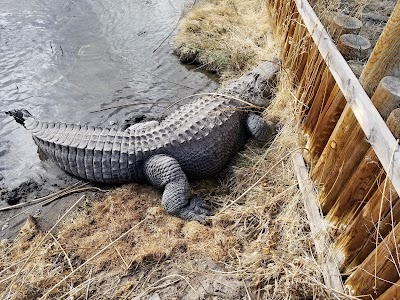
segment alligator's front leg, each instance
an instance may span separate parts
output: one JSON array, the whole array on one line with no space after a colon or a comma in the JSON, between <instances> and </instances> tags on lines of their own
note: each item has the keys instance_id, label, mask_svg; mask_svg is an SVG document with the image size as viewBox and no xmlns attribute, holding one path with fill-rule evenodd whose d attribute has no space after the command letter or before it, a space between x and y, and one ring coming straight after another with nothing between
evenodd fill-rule
<instances>
[{"instance_id":1,"label":"alligator's front leg","mask_svg":"<svg viewBox=\"0 0 400 300\"><path fill-rule=\"evenodd\" d=\"M276 130L275 125L275 124L269 121L265 121L262 117L254 113L250 113L247 115L246 124L248 132L253 139L257 141L265 143L271 140L272 136L274 135Z\"/></svg>"},{"instance_id":2,"label":"alligator's front leg","mask_svg":"<svg viewBox=\"0 0 400 300\"><path fill-rule=\"evenodd\" d=\"M144 171L147 178L151 184L160 189L164 189L162 200L162 204L168 213L186 220L196 220L202 222L204 222L207 215L211 215L210 211L204 200L198 197L191 197L191 193L187 178L180 166L177 160L167 155L159 154L151 157L144 163Z\"/></svg>"}]
</instances>

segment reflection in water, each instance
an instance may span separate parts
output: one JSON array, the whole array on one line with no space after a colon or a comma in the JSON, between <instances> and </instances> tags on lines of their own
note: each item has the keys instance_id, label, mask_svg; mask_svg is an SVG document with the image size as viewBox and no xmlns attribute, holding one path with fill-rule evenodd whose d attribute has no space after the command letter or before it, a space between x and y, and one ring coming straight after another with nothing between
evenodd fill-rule
<instances>
[{"instance_id":1,"label":"reflection in water","mask_svg":"<svg viewBox=\"0 0 400 300\"><path fill-rule=\"evenodd\" d=\"M193 1L179 0L101 0L97 1L79 0L32 0L26 1L0 0L1 10L0 17L0 181L3 176L0 186L12 187L31 177L38 176L46 177L34 144L29 134L9 117L5 116L4 111L19 108L25 108L44 120L60 121L95 125L120 123L127 119L144 114L157 117L172 103L188 95L215 89L217 84L199 72L192 72L187 69L172 55L171 38L165 39L174 31L186 5L190 6ZM121 108L106 109L117 106Z\"/></svg>"}]
</instances>

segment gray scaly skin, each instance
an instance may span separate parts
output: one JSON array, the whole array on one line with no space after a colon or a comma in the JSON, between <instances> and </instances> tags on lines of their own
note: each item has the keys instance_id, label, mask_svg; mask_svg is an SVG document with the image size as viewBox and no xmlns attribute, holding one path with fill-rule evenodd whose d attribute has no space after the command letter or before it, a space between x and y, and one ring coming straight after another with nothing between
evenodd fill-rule
<instances>
[{"instance_id":1,"label":"gray scaly skin","mask_svg":"<svg viewBox=\"0 0 400 300\"><path fill-rule=\"evenodd\" d=\"M164 189L162 203L168 212L183 219L204 221L205 217L211 213L202 198L192 197L187 178L200 178L209 177L218 173L241 148L249 137L265 142L270 138L274 130L272 123L266 122L259 116L244 109L247 104L232 98L238 98L260 106L264 104L265 96L271 96L271 89L278 67L277 62L265 62L218 92L229 96L213 96L205 97L182 106L160 122L150 121L133 125L126 129L93 127L61 123L46 122L38 120L25 110L15 110L6 113L11 115L31 133L38 147L62 169L74 175L91 181L111 183L128 182L148 182L160 189Z\"/></svg>"}]
</instances>

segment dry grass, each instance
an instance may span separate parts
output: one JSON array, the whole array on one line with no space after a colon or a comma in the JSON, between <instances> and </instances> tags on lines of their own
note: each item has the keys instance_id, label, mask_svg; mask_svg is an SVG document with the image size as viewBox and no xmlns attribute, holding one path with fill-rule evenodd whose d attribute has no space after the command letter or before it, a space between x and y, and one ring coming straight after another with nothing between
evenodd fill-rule
<instances>
[{"instance_id":1,"label":"dry grass","mask_svg":"<svg viewBox=\"0 0 400 300\"><path fill-rule=\"evenodd\" d=\"M272 30L266 17L265 1L259 0L210 0L202 2L194 7L182 21L179 27L180 31L174 44L175 52L181 60L187 63L196 63L208 70L222 75L222 80L238 76L260 61L271 58L271 53L275 53L275 49L271 34Z\"/></svg>"}]
</instances>

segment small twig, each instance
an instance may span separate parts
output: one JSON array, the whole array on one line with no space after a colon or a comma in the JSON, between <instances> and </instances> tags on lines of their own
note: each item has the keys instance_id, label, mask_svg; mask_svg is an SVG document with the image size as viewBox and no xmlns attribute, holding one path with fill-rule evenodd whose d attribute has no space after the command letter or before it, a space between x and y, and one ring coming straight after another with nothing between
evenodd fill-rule
<instances>
[{"instance_id":1,"label":"small twig","mask_svg":"<svg viewBox=\"0 0 400 300\"><path fill-rule=\"evenodd\" d=\"M50 44L51 52L54 53L51 41L50 40Z\"/></svg>"},{"instance_id":2,"label":"small twig","mask_svg":"<svg viewBox=\"0 0 400 300\"><path fill-rule=\"evenodd\" d=\"M164 43L166 40L170 38L170 37L177 28L182 17L182 15L178 20L174 28L173 29L162 41L153 51L153 53L157 51Z\"/></svg>"},{"instance_id":3,"label":"small twig","mask_svg":"<svg viewBox=\"0 0 400 300\"><path fill-rule=\"evenodd\" d=\"M144 272L143 272L140 277L137 281L136 285L132 288L130 290L124 297L124 298L121 299L124 300L128 299L129 296L130 298L130 296L136 289L143 278L144 276Z\"/></svg>"},{"instance_id":4,"label":"small twig","mask_svg":"<svg viewBox=\"0 0 400 300\"><path fill-rule=\"evenodd\" d=\"M142 283L141 288L143 288L148 282L153 274L154 273L159 270L156 268L160 265L159 264L160 261L158 260L155 267L152 268L150 272L149 271L145 279L144 280L143 285Z\"/></svg>"},{"instance_id":5,"label":"small twig","mask_svg":"<svg viewBox=\"0 0 400 300\"><path fill-rule=\"evenodd\" d=\"M124 237L135 229L145 221L147 220L147 217L141 221L124 233L122 234L116 239L103 248L91 257L78 267L72 272L71 272L60 281L47 291L40 299L45 299L53 290L59 286L66 280L69 278L79 270L81 269L98 256L106 250L112 246L118 241Z\"/></svg>"},{"instance_id":6,"label":"small twig","mask_svg":"<svg viewBox=\"0 0 400 300\"><path fill-rule=\"evenodd\" d=\"M16 272L15 274L13 274L8 277L1 280L0 279L0 284L1 284L16 276L17 276Z\"/></svg>"},{"instance_id":7,"label":"small twig","mask_svg":"<svg viewBox=\"0 0 400 300\"><path fill-rule=\"evenodd\" d=\"M15 274L17 276L14 278L19 278L19 276L27 264L30 259L40 247L45 240L46 240L49 235L58 225L69 213L81 200L85 198L85 195L84 195L78 199L58 220L50 229L31 252L29 256L25 261L24 263ZM14 279L8 286L2 296L3 300L15 283L16 279Z\"/></svg>"},{"instance_id":8,"label":"small twig","mask_svg":"<svg viewBox=\"0 0 400 300\"><path fill-rule=\"evenodd\" d=\"M110 282L103 286L104 289L106 286L110 286L109 288L104 291L103 291L101 295L98 295L99 298L105 298L110 299L111 297L106 295L109 293L115 291L115 290L117 287L116 285L120 279L118 278L114 279L116 280Z\"/></svg>"},{"instance_id":9,"label":"small twig","mask_svg":"<svg viewBox=\"0 0 400 300\"><path fill-rule=\"evenodd\" d=\"M92 113L99 112L111 109L115 109L127 107L136 105L141 104L150 104L147 102L137 102L133 103L125 104L109 107L97 110L90 111L89 113ZM157 101L158 105L159 104L165 103L168 104L171 102L161 101Z\"/></svg>"},{"instance_id":10,"label":"small twig","mask_svg":"<svg viewBox=\"0 0 400 300\"><path fill-rule=\"evenodd\" d=\"M85 300L87 300L89 295L89 290L91 279L93 268L92 266L89 273L89 275L88 284L86 290Z\"/></svg>"},{"instance_id":11,"label":"small twig","mask_svg":"<svg viewBox=\"0 0 400 300\"><path fill-rule=\"evenodd\" d=\"M251 296L248 289L246 284L244 280L242 279L243 284L244 286L249 300L252 300Z\"/></svg>"},{"instance_id":12,"label":"small twig","mask_svg":"<svg viewBox=\"0 0 400 300\"><path fill-rule=\"evenodd\" d=\"M64 196L66 196L70 194L83 192L84 191L94 191L107 192L107 190L105 190L95 187L88 187L84 188L79 188L71 190L68 191L62 194L55 198L51 199L48 200L43 203L43 206L46 206L52 202L59 199L60 198Z\"/></svg>"},{"instance_id":13,"label":"small twig","mask_svg":"<svg viewBox=\"0 0 400 300\"><path fill-rule=\"evenodd\" d=\"M86 283L88 285L95 279L90 278L88 279L76 286L75 286L70 290L65 293L56 299L60 300L66 297L67 296L71 296L67 299L72 299L73 295L77 293L84 288L85 288Z\"/></svg>"},{"instance_id":14,"label":"small twig","mask_svg":"<svg viewBox=\"0 0 400 300\"><path fill-rule=\"evenodd\" d=\"M26 255L25 257L9 265L5 268L0 271L0 275L4 273L6 271L10 269L23 262L27 257Z\"/></svg>"},{"instance_id":15,"label":"small twig","mask_svg":"<svg viewBox=\"0 0 400 300\"><path fill-rule=\"evenodd\" d=\"M59 46L61 50L61 56L65 55L64 54L63 50L61 46L62 45Z\"/></svg>"},{"instance_id":16,"label":"small twig","mask_svg":"<svg viewBox=\"0 0 400 300\"><path fill-rule=\"evenodd\" d=\"M59 195L71 190L72 189L78 185L80 185L77 187L82 187L88 184L89 183L84 183L78 182L66 188L54 193L50 194L46 196L35 199L31 201L22 203L7 207L1 208L0 211L2 211L19 208L30 205L38 203L49 199L55 197L59 196Z\"/></svg>"},{"instance_id":17,"label":"small twig","mask_svg":"<svg viewBox=\"0 0 400 300\"><path fill-rule=\"evenodd\" d=\"M147 289L141 294L140 294L138 298L140 299L146 294L151 291L155 291L156 290L165 288L171 285L173 285L181 281L181 279L176 279L175 281L171 281L157 286L151 287Z\"/></svg>"},{"instance_id":18,"label":"small twig","mask_svg":"<svg viewBox=\"0 0 400 300\"><path fill-rule=\"evenodd\" d=\"M186 281L186 282L193 291L197 294L197 292L187 279L183 276L179 274L173 274L166 276L158 280L154 283L141 294L138 297L139 299L144 296L144 295L150 291L157 289L162 288L180 281L182 279ZM171 277L178 277L181 279L174 281L170 282L160 286L157 286L157 284Z\"/></svg>"},{"instance_id":19,"label":"small twig","mask_svg":"<svg viewBox=\"0 0 400 300\"><path fill-rule=\"evenodd\" d=\"M126 270L130 269L129 268L129 265L128 265L118 249L114 244L113 247L115 251L116 251L118 255L121 259L125 266ZM109 235L110 243L112 240L110 236Z\"/></svg>"},{"instance_id":20,"label":"small twig","mask_svg":"<svg viewBox=\"0 0 400 300\"><path fill-rule=\"evenodd\" d=\"M240 102L248 105L249 107L259 109L264 109L264 108L253 104L244 100L230 95L219 93L196 93L198 94L193 94L180 99L176 101L167 107L164 111L164 112L168 110L175 105L185 100L193 97L206 95L211 96L218 96L223 97Z\"/></svg>"},{"instance_id":21,"label":"small twig","mask_svg":"<svg viewBox=\"0 0 400 300\"><path fill-rule=\"evenodd\" d=\"M42 204L44 206L45 206L54 201L60 199L60 198L71 194L85 191L92 190L103 192L104 192L108 191L96 187L92 187L80 188L82 187L88 184L89 183L84 183L76 188L72 188L70 187L53 194L30 201L7 207L1 208L0 211L4 211L8 210L15 209L31 205L36 204L35 206ZM13 217L7 220L8 221L15 217L14 215Z\"/></svg>"},{"instance_id":22,"label":"small twig","mask_svg":"<svg viewBox=\"0 0 400 300\"><path fill-rule=\"evenodd\" d=\"M72 272L74 269L72 265L71 261L69 257L62 246L61 245L56 238L51 232L50 235L61 250L63 253L68 263L71 270Z\"/></svg>"},{"instance_id":23,"label":"small twig","mask_svg":"<svg viewBox=\"0 0 400 300\"><path fill-rule=\"evenodd\" d=\"M280 164L286 159L293 153L299 150L306 149L302 147L300 147L291 151L283 157L277 162L267 171L252 185L238 197L226 206L219 211L215 216L217 216L219 215L226 210L236 203L246 195L264 179L272 170Z\"/></svg>"}]
</instances>

